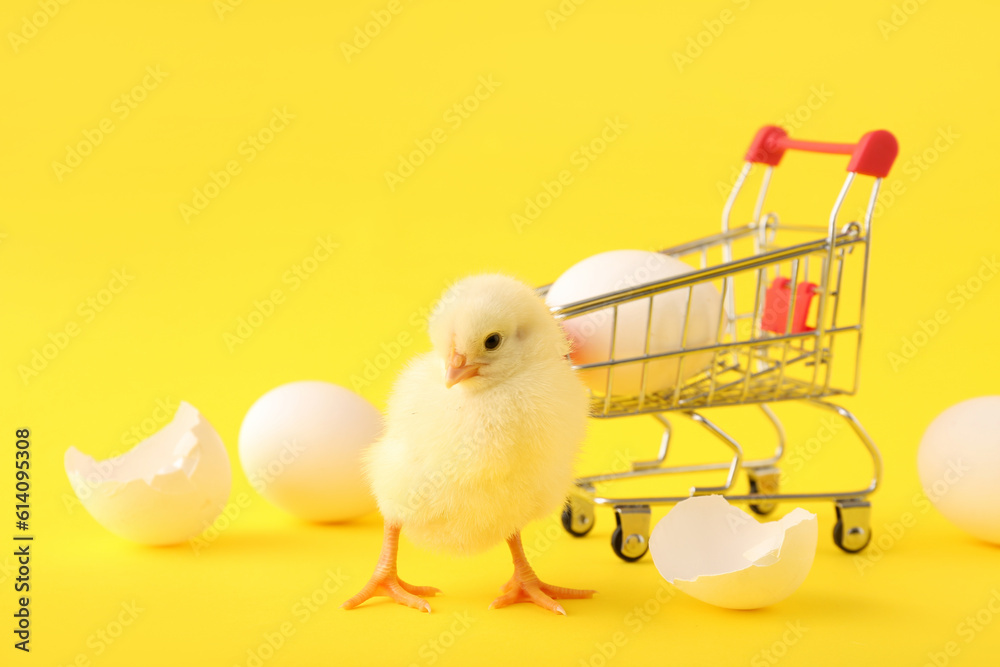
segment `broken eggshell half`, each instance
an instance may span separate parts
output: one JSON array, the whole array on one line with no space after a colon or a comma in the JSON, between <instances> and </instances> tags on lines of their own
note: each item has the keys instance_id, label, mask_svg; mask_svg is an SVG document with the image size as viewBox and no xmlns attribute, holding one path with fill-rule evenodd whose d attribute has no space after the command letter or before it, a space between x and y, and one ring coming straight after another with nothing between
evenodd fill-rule
<instances>
[{"instance_id":1,"label":"broken eggshell half","mask_svg":"<svg viewBox=\"0 0 1000 667\"><path fill-rule=\"evenodd\" d=\"M163 545L179 543L197 535L209 526L222 511L228 499L232 477L229 459L222 441L210 423L190 404L181 402L173 420L162 429L120 456L98 462L73 447L67 450L64 461L67 474L76 494L87 511L103 526L118 536L144 544Z\"/></svg>"},{"instance_id":2,"label":"broken eggshell half","mask_svg":"<svg viewBox=\"0 0 1000 667\"><path fill-rule=\"evenodd\" d=\"M687 594L709 604L732 609L753 609L768 606L787 598L801 585L810 571L816 551L818 530L816 515L798 507L779 520L762 524L718 495L690 497L677 504L656 526L651 534L650 549L656 568L666 580Z\"/></svg>"}]
</instances>

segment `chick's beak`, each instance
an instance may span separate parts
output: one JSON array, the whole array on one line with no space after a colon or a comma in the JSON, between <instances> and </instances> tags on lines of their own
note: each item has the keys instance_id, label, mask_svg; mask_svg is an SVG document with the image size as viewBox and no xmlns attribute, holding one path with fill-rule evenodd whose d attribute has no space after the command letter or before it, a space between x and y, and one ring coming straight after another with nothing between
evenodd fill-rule
<instances>
[{"instance_id":1,"label":"chick's beak","mask_svg":"<svg viewBox=\"0 0 1000 667\"><path fill-rule=\"evenodd\" d=\"M467 364L465 355L459 354L452 348L447 364L445 379L446 387L450 388L460 382L471 377L478 375L480 365L475 363Z\"/></svg>"}]
</instances>

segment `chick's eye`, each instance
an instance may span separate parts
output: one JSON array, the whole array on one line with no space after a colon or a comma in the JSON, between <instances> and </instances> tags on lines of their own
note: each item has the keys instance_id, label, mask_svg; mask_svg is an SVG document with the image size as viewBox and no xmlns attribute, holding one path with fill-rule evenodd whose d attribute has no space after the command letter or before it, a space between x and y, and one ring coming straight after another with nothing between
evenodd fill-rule
<instances>
[{"instance_id":1,"label":"chick's eye","mask_svg":"<svg viewBox=\"0 0 1000 667\"><path fill-rule=\"evenodd\" d=\"M500 345L502 341L502 336L498 333L492 333L486 337L484 341L484 346L486 350L496 350Z\"/></svg>"}]
</instances>

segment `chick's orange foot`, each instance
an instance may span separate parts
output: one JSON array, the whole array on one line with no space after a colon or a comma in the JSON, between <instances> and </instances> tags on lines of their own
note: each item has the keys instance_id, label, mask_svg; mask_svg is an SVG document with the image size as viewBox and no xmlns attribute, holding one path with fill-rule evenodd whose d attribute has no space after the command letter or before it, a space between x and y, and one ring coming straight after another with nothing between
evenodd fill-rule
<instances>
[{"instance_id":1,"label":"chick's orange foot","mask_svg":"<svg viewBox=\"0 0 1000 667\"><path fill-rule=\"evenodd\" d=\"M388 597L398 603L413 608L429 613L431 609L429 604L421 596L433 596L441 590L428 586L414 586L403 581L394 573L377 571L361 591L341 605L343 609L352 609L373 597L380 596Z\"/></svg>"},{"instance_id":2,"label":"chick's orange foot","mask_svg":"<svg viewBox=\"0 0 1000 667\"><path fill-rule=\"evenodd\" d=\"M551 585L540 581L535 576L534 581L521 581L516 574L501 589L502 594L491 603L490 609L500 608L521 602L530 602L561 615L566 615L564 608L554 600L559 599L582 599L591 598L596 591L584 589L574 589Z\"/></svg>"},{"instance_id":3,"label":"chick's orange foot","mask_svg":"<svg viewBox=\"0 0 1000 667\"><path fill-rule=\"evenodd\" d=\"M397 603L429 613L431 612L430 606L421 596L433 596L441 591L435 587L411 585L399 579L396 570L400 525L385 523L384 539L381 553L374 574L361 591L340 606L345 609L352 609L373 597L380 596L388 597Z\"/></svg>"},{"instance_id":4,"label":"chick's orange foot","mask_svg":"<svg viewBox=\"0 0 1000 667\"><path fill-rule=\"evenodd\" d=\"M587 589L573 589L548 584L540 581L528 562L524 553L519 532L507 540L515 566L514 576L500 589L502 594L491 603L490 609L503 607L522 602L530 602L557 614L566 615L565 609L554 600L559 599L582 599L591 598L596 591Z\"/></svg>"}]
</instances>

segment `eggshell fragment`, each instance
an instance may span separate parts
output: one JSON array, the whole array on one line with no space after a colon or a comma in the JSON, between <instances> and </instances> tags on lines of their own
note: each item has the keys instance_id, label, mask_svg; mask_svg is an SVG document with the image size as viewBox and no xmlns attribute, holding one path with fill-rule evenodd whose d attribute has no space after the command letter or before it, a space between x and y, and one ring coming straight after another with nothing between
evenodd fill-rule
<instances>
[{"instance_id":1,"label":"eggshell fragment","mask_svg":"<svg viewBox=\"0 0 1000 667\"><path fill-rule=\"evenodd\" d=\"M643 356L647 349L647 323L652 322L647 351L652 354L681 350L683 341L685 349L707 346L717 342L722 296L710 283L700 283L691 290L684 288L658 294L653 298L651 319L648 298L630 302L619 306L612 359L619 360ZM693 267L671 256L645 250L615 250L588 257L568 269L550 287L545 300L552 307L569 305L633 286L657 282L695 271ZM609 361L614 316L611 307L599 311L565 319L562 325L572 343L571 358L576 365ZM679 369L681 383L711 365L713 353L686 354L682 367L677 356L649 362L646 369L645 387L648 392L667 391L675 386ZM615 395L637 395L643 387L643 363L633 363L615 367L611 391ZM582 371L579 376L591 390L603 395L607 390L608 370L600 368ZM686 341L683 336L689 294L691 299Z\"/></svg>"},{"instance_id":2,"label":"eggshell fragment","mask_svg":"<svg viewBox=\"0 0 1000 667\"><path fill-rule=\"evenodd\" d=\"M754 609L774 604L788 597L802 584L811 569L817 545L818 527L816 515L798 507L778 521L763 523L729 503L720 495L694 497L682 501L658 523L651 534L650 549L656 568L667 581L691 596L713 605L734 609Z\"/></svg>"},{"instance_id":3,"label":"eggshell fragment","mask_svg":"<svg viewBox=\"0 0 1000 667\"><path fill-rule=\"evenodd\" d=\"M225 448L216 431L192 405L181 401L173 420L165 427L120 456L99 462L71 446L63 457L67 474L77 496L88 512L103 526L116 535L144 544L161 545L180 543L198 534L210 525L226 506L231 486L231 468Z\"/></svg>"}]
</instances>

